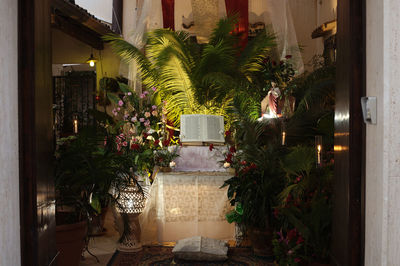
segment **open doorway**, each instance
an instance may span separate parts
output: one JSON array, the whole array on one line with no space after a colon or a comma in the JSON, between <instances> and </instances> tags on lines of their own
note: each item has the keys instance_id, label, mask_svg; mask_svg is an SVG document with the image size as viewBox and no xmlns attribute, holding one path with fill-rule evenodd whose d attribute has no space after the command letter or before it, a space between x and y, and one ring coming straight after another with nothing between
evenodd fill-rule
<instances>
[{"instance_id":1,"label":"open doorway","mask_svg":"<svg viewBox=\"0 0 400 266\"><path fill-rule=\"evenodd\" d=\"M49 223L54 225L54 206L44 204L53 202L53 189L48 174L51 163L51 152L41 153L39 146L51 139L48 135L51 130L53 119L48 116L40 116L44 113L51 113L51 100L54 99L50 93L51 89L51 74L49 70L51 63L46 52L34 42L21 43L22 48L27 48L26 52L21 48L20 55L27 59L27 66L20 66L25 72L21 72L21 91L27 95L36 96L32 102L25 98L21 98L22 111L21 116L22 124L21 131L29 130L33 134L38 133L38 137L47 136L44 138L39 138L23 136L21 140L23 147L21 154L23 158L22 166L21 191L22 196L21 200L26 206L21 207L23 219L22 225L23 229L23 240L27 243L23 253L26 263L40 259L40 265L44 261L51 262L54 255L52 248L43 248L48 245L45 240L54 239ZM361 5L345 5L343 1L339 1L342 12L338 22L339 28L339 34L346 34L338 48L339 65L347 70L344 66L351 68L359 75L362 71L356 72L362 68L362 54L357 54L357 60L348 58L349 48L342 43L349 40L362 41L363 24L358 20L363 16L356 12ZM340 230L348 240L350 230L347 226L361 223L361 207L348 201L338 202L337 208L343 210L338 213L338 220L345 216L346 225L345 229ZM60 131L65 130L66 134L73 132L74 128L74 116L77 116L78 124L86 122L84 115L86 107L73 107L77 105L72 96L68 99L73 103L66 112L58 114L60 120L65 121ZM38 34L43 32L49 33L49 21L45 18L51 18L44 16L42 23L36 22L35 34L30 33L31 26L25 22L21 24L21 35L28 38L45 41L47 49L52 49L49 40L43 37L47 34ZM345 95L340 101L347 103L346 97L355 84L357 94L362 92L362 74L351 78L347 76L340 80L344 85ZM60 78L55 77L56 90L62 90L68 79L78 83L83 80L75 80L76 76L83 73L72 73L81 71L73 71L66 75L71 70L75 70L74 66L62 66L62 71L67 70ZM22 9L32 21L41 17L41 11L46 10L50 6L34 6L28 1L21 1ZM353 182L343 184L338 186L339 192L348 191L351 185L351 200L357 202L360 198L360 183L358 179ZM348 244L345 248L338 247L343 253L345 264L348 260L349 250L355 246ZM357 243L361 247L361 234L354 234L351 243ZM358 102L357 95L351 95L350 100L351 106L356 107ZM355 217L346 212L349 205L354 206L353 210L360 216ZM357 265L361 257L360 253L354 253L352 264ZM347 105L345 113L351 115L357 115L357 109L352 109ZM347 126L357 126L359 121L349 120ZM349 32L345 29L353 29L350 25L357 25L355 32ZM36 166L40 169L47 168L44 172L37 173ZM85 80L89 80L93 73L87 73ZM55 103L62 105L62 100L55 98ZM45 61L35 60L32 55L36 55L36 59L43 57ZM44 158L36 158L36 154L44 154ZM355 146L350 145L352 151L358 152ZM353 165L351 169L358 170L359 165ZM32 236L30 231L33 227L36 233ZM345 15L354 13L358 15L354 17ZM36 167L29 166L32 159ZM350 169L350 165L344 166L346 171ZM33 250L29 250L29 246L36 246ZM93 99L88 92L87 98ZM361 29L361 34L355 34ZM88 85L89 91L93 90ZM43 105L43 99L47 101ZM38 199L42 204L38 205ZM34 115L35 120L31 120Z\"/></svg>"}]
</instances>

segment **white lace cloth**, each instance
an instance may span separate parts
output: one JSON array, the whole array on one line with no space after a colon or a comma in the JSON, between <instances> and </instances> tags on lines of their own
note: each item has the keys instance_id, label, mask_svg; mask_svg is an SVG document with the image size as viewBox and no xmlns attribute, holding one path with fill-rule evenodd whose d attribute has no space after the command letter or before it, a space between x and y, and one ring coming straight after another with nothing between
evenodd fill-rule
<instances>
[{"instance_id":1,"label":"white lace cloth","mask_svg":"<svg viewBox=\"0 0 400 266\"><path fill-rule=\"evenodd\" d=\"M139 216L142 232L142 244L149 244L176 241L187 237L200 236L224 240L234 239L235 230L234 225L226 222L225 215L231 208L227 198L227 188L221 189L220 188L224 181L230 177L228 173L212 172L172 172L168 173L158 173L158 174L150 190L150 195L143 213Z\"/></svg>"}]
</instances>

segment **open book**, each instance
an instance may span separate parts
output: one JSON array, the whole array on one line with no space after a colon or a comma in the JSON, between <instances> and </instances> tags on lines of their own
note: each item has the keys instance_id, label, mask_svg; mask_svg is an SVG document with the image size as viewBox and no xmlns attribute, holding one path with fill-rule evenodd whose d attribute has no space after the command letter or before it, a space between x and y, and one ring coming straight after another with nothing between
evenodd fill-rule
<instances>
[{"instance_id":1,"label":"open book","mask_svg":"<svg viewBox=\"0 0 400 266\"><path fill-rule=\"evenodd\" d=\"M224 120L223 116L211 115L207 115L193 114L191 115L181 115L181 127L180 129L181 133L180 138L182 143L200 143L204 142L213 143L224 143Z\"/></svg>"}]
</instances>

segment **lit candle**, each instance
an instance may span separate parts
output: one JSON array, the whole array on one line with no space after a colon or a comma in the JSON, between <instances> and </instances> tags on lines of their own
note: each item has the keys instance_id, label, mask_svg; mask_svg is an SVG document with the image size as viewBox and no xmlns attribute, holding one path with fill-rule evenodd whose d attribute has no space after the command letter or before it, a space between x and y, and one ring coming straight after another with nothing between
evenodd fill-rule
<instances>
[{"instance_id":1,"label":"lit candle","mask_svg":"<svg viewBox=\"0 0 400 266\"><path fill-rule=\"evenodd\" d=\"M315 136L315 140L316 156L316 163L317 167L320 167L322 163L322 136Z\"/></svg>"},{"instance_id":2,"label":"lit candle","mask_svg":"<svg viewBox=\"0 0 400 266\"><path fill-rule=\"evenodd\" d=\"M282 146L286 145L285 144L286 132L284 131L282 131Z\"/></svg>"},{"instance_id":3,"label":"lit candle","mask_svg":"<svg viewBox=\"0 0 400 266\"><path fill-rule=\"evenodd\" d=\"M317 164L320 165L321 163L321 149L322 149L321 145L317 145Z\"/></svg>"},{"instance_id":4,"label":"lit candle","mask_svg":"<svg viewBox=\"0 0 400 266\"><path fill-rule=\"evenodd\" d=\"M73 121L73 131L76 135L78 132L78 121L76 117Z\"/></svg>"}]
</instances>

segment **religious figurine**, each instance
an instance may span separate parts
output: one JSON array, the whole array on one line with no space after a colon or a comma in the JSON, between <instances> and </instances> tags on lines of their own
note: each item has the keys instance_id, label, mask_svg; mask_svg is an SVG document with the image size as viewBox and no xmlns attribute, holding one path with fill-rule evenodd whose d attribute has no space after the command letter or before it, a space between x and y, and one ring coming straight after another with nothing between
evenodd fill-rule
<instances>
[{"instance_id":1,"label":"religious figurine","mask_svg":"<svg viewBox=\"0 0 400 266\"><path fill-rule=\"evenodd\" d=\"M294 112L295 104L295 98L292 96L288 96L282 95L281 90L277 86L275 82L271 82L272 86L268 93L261 103L261 112L263 118L278 118L284 115L289 116Z\"/></svg>"},{"instance_id":2,"label":"religious figurine","mask_svg":"<svg viewBox=\"0 0 400 266\"><path fill-rule=\"evenodd\" d=\"M268 93L261 103L261 107L262 117L269 118L275 118L279 117L280 112L278 109L278 99L281 95L281 90L277 87L275 82L271 82L272 87L268 92Z\"/></svg>"}]
</instances>

